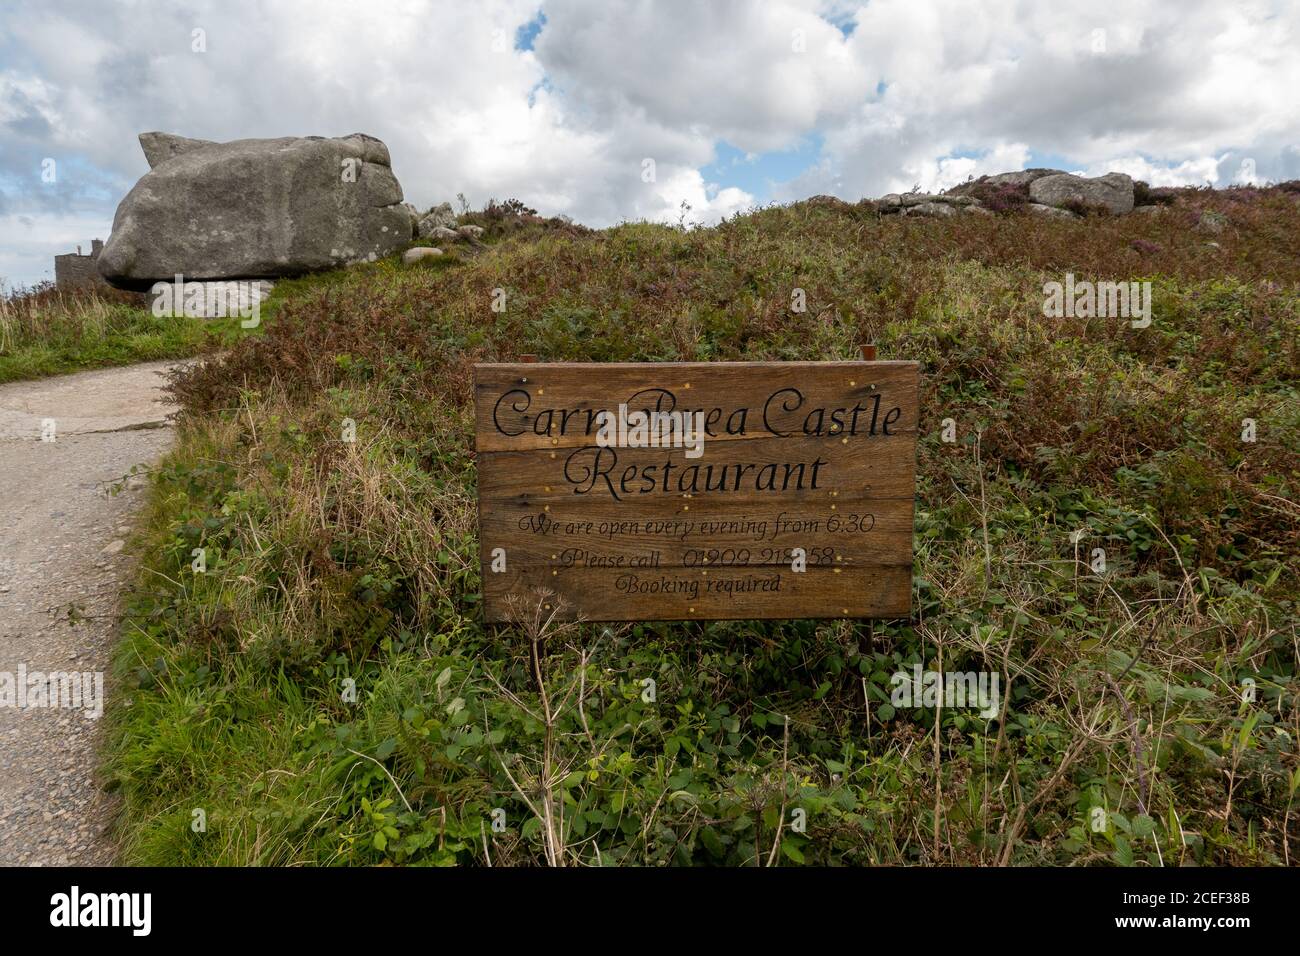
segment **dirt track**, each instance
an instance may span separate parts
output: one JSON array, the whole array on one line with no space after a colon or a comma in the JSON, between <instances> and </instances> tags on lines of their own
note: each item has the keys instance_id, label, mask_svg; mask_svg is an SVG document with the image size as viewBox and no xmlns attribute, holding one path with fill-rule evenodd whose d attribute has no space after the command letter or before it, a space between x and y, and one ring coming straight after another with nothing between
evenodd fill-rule
<instances>
[{"instance_id":1,"label":"dirt track","mask_svg":"<svg viewBox=\"0 0 1300 956\"><path fill-rule=\"evenodd\" d=\"M172 409L163 402L161 373L175 363L161 362L0 386L0 680L15 681L21 672L101 672L109 694L108 663L115 634L119 591L128 568L122 551L144 480L128 477L134 466L154 464L168 448L173 434L164 421ZM84 716L83 709L0 706L0 865L95 865L112 863L115 850L105 828L113 806L95 778L102 721ZM54 442L41 440L48 419L54 422Z\"/></svg>"}]
</instances>

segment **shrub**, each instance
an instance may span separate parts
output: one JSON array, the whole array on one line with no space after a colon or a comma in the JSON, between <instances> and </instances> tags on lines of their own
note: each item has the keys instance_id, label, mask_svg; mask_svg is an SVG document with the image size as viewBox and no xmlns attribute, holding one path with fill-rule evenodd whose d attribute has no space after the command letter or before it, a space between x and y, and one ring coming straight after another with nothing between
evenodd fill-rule
<instances>
[{"instance_id":1,"label":"shrub","mask_svg":"<svg viewBox=\"0 0 1300 956\"><path fill-rule=\"evenodd\" d=\"M1109 208L1099 203L1090 203L1080 198L1070 198L1059 204L1059 207L1082 217L1111 216Z\"/></svg>"},{"instance_id":2,"label":"shrub","mask_svg":"<svg viewBox=\"0 0 1300 956\"><path fill-rule=\"evenodd\" d=\"M1006 214L1023 208L1030 200L1027 185L1004 184L1000 185L977 187L971 194L981 201L984 207L995 213Z\"/></svg>"},{"instance_id":3,"label":"shrub","mask_svg":"<svg viewBox=\"0 0 1300 956\"><path fill-rule=\"evenodd\" d=\"M1153 205L1171 205L1177 200L1177 190L1161 187L1152 188L1145 181L1138 180L1134 182L1134 207Z\"/></svg>"}]
</instances>

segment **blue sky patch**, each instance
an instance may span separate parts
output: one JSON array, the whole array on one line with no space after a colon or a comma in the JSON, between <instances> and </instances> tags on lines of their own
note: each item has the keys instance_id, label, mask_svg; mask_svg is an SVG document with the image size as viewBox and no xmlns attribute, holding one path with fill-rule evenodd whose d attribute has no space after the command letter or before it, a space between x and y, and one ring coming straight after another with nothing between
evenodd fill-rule
<instances>
[{"instance_id":1,"label":"blue sky patch","mask_svg":"<svg viewBox=\"0 0 1300 956\"><path fill-rule=\"evenodd\" d=\"M539 11L535 18L520 26L516 32L514 45L515 49L529 51L533 49L535 39L547 22L545 14Z\"/></svg>"},{"instance_id":2,"label":"blue sky patch","mask_svg":"<svg viewBox=\"0 0 1300 956\"><path fill-rule=\"evenodd\" d=\"M823 139L820 134L814 133L804 137L795 147L788 150L767 152L750 156L729 143L720 140L715 146L715 161L701 168L701 173L707 183L714 183L722 188L733 187L739 188L752 195L757 203L765 203L771 200L772 185L792 180L820 162Z\"/></svg>"}]
</instances>

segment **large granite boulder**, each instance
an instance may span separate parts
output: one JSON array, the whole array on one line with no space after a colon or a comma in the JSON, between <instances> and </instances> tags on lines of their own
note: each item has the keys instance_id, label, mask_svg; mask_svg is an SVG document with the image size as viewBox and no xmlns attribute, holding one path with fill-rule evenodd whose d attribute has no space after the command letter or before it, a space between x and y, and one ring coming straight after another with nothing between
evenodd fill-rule
<instances>
[{"instance_id":1,"label":"large granite boulder","mask_svg":"<svg viewBox=\"0 0 1300 956\"><path fill-rule=\"evenodd\" d=\"M285 277L381 258L412 239L412 218L393 172L387 147L379 140L361 133L339 138L312 137L238 140L222 144L159 133L144 133L139 139L151 167L118 206L111 234L99 258L100 273L122 288L143 288L181 273L187 280Z\"/></svg>"},{"instance_id":2,"label":"large granite boulder","mask_svg":"<svg viewBox=\"0 0 1300 956\"><path fill-rule=\"evenodd\" d=\"M1105 207L1114 214L1126 214L1134 209L1134 187L1132 178L1124 173L1112 172L1100 177L1088 178L1062 173L1035 178L1029 185L1030 199L1034 202L1056 207L1073 202Z\"/></svg>"}]
</instances>

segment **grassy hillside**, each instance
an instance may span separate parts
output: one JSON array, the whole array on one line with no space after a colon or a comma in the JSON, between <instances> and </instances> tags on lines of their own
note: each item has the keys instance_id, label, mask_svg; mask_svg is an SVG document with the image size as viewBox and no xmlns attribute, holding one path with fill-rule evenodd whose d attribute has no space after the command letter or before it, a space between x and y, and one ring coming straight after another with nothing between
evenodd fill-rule
<instances>
[{"instance_id":1,"label":"grassy hillside","mask_svg":"<svg viewBox=\"0 0 1300 956\"><path fill-rule=\"evenodd\" d=\"M128 863L273 864L1288 864L1300 853L1297 670L1300 521L1300 210L1296 193L1275 189L1182 193L1162 212L1058 222L1024 214L932 220L879 217L871 206L812 200L689 232L639 223L598 232L503 214L483 216L486 245L408 268L393 260L280 285L266 330L175 381L184 412L177 448L158 471L138 549L144 560L119 653L108 779L125 797L120 829ZM846 359L864 342L923 367L912 621L663 623L486 629L480 622L471 395L471 365L534 353L553 361ZM889 706L890 675L919 661L940 670L997 670L1010 690L1001 719ZM1145 330L1116 319L1044 319L1042 285L1077 278L1152 281L1156 316ZM1226 215L1227 226L1210 233L1203 209ZM790 311L793 288L806 290L807 312ZM340 441L345 418L356 422L356 443ZM492 312L494 289L506 289L506 312ZM791 828L792 809L806 811L806 832ZM1245 418L1256 421L1257 441L1241 440ZM942 441L942 420L953 419L957 441Z\"/></svg>"}]
</instances>

